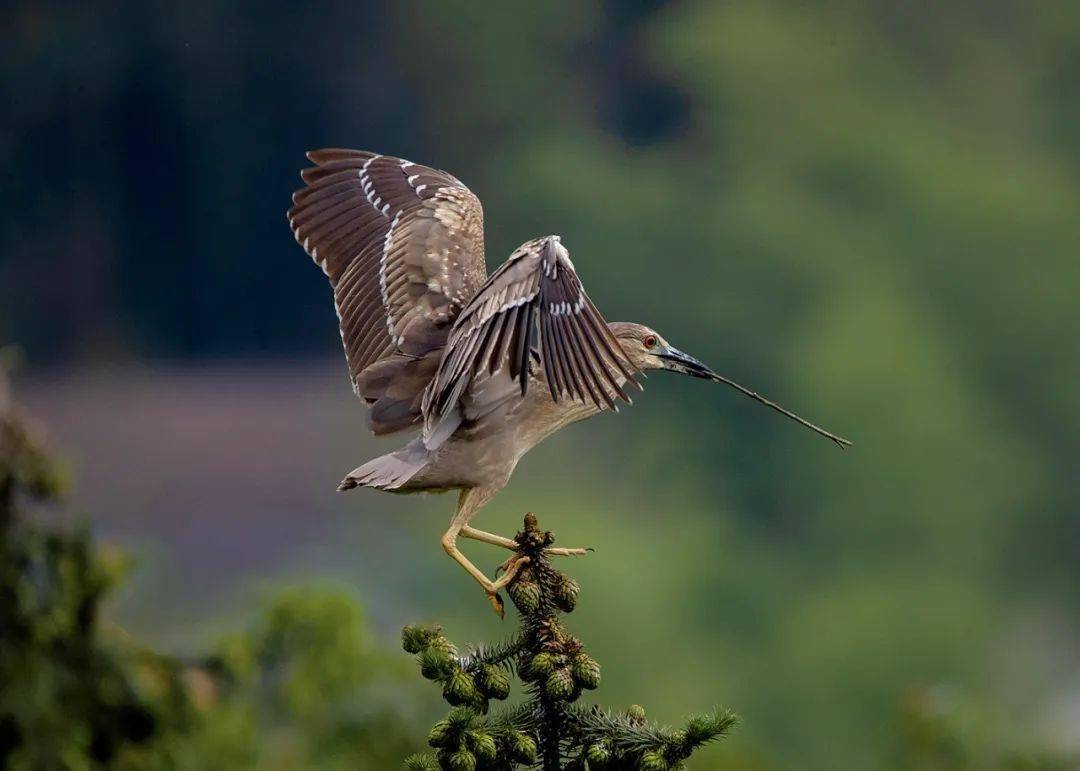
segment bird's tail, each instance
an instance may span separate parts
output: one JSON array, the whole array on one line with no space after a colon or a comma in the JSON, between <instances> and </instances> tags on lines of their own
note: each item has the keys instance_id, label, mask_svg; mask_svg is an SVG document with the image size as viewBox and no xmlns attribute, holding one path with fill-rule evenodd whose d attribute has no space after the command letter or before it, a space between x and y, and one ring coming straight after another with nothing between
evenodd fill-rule
<instances>
[{"instance_id":1,"label":"bird's tail","mask_svg":"<svg viewBox=\"0 0 1080 771\"><path fill-rule=\"evenodd\" d=\"M430 454L422 445L415 447L413 442L404 449L373 459L350 472L339 485L338 490L343 491L362 486L383 490L394 490L402 488L430 461Z\"/></svg>"}]
</instances>

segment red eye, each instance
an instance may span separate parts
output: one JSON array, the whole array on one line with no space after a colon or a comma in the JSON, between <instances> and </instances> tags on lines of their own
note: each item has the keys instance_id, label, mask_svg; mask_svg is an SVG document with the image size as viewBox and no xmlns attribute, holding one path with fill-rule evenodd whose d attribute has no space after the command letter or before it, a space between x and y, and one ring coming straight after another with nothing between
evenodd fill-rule
<instances>
[{"instance_id":1,"label":"red eye","mask_svg":"<svg viewBox=\"0 0 1080 771\"><path fill-rule=\"evenodd\" d=\"M650 349L656 346L657 342L656 336L650 335L644 338L643 343L644 347Z\"/></svg>"}]
</instances>

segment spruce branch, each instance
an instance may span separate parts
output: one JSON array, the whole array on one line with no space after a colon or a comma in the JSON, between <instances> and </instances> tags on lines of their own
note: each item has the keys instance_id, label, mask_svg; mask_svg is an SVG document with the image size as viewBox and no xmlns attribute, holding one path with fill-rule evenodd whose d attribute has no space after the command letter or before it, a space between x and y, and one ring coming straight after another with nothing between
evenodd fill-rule
<instances>
[{"instance_id":1,"label":"spruce branch","mask_svg":"<svg viewBox=\"0 0 1080 771\"><path fill-rule=\"evenodd\" d=\"M417 656L422 676L441 685L443 697L453 707L445 718L434 724L427 741L434 751L409 757L404 764L405 771L501 771L523 767L538 767L548 771L572 769L655 771L684 768L684 762L698 748L728 734L738 719L726 709L690 718L683 729L674 730L649 723L642 708L636 705L621 713L574 705L584 691L599 687L602 668L586 651L582 642L565 631L559 616L574 611L579 590L577 582L552 567L545 551L555 540L550 532L540 530L535 517L528 513L516 538L518 555L531 558L506 589L519 614L519 630L506 641L469 647L463 655L443 634L440 626L404 628L402 636L404 650ZM519 706L489 714L489 701L506 699L510 691L509 674L515 674L525 684L526 701Z\"/></svg>"},{"instance_id":2,"label":"spruce branch","mask_svg":"<svg viewBox=\"0 0 1080 771\"><path fill-rule=\"evenodd\" d=\"M660 727L647 723L644 718L644 710L639 707L632 708L627 713L617 714L603 711L597 707L588 708L576 707L571 709L579 743L586 747L599 746L609 753L624 757L639 757L651 752L661 756L666 764L659 768L677 767L677 763L688 758L699 747L726 736L739 720L733 711L722 709L690 718L683 729L675 730Z\"/></svg>"},{"instance_id":3,"label":"spruce branch","mask_svg":"<svg viewBox=\"0 0 1080 771\"><path fill-rule=\"evenodd\" d=\"M462 658L462 667L469 670L485 665L502 667L508 670L513 669L513 660L521 651L525 643L519 636L515 635L509 639L500 643L492 644L479 644L471 645L466 653Z\"/></svg>"}]
</instances>

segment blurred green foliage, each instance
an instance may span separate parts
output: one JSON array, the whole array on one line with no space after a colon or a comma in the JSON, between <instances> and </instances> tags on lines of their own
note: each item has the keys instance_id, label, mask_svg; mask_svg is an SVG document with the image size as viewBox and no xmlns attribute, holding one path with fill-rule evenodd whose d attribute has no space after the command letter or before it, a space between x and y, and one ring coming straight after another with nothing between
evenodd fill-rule
<instances>
[{"instance_id":1,"label":"blurred green foliage","mask_svg":"<svg viewBox=\"0 0 1080 771\"><path fill-rule=\"evenodd\" d=\"M1072 771L1080 767L1080 754L1055 751L1042 747L1024 732L1010 730L1011 721L1008 715L996 714L984 703L975 702L958 689L948 686L910 687L898 707L899 730L895 759L888 767L896 771Z\"/></svg>"},{"instance_id":2,"label":"blurred green foliage","mask_svg":"<svg viewBox=\"0 0 1080 771\"><path fill-rule=\"evenodd\" d=\"M18 509L24 498L48 500L56 497L63 486L56 466L47 458L37 432L11 401L4 370L0 370L0 766L7 768L90 768L97 764L118 763L129 749L136 753L163 729L164 711L178 722L186 721L178 681L166 675L159 705L141 696L122 657L100 640L99 605L122 571L118 561L97 555L86 532L66 533L25 522Z\"/></svg>"},{"instance_id":3,"label":"blurred green foliage","mask_svg":"<svg viewBox=\"0 0 1080 771\"><path fill-rule=\"evenodd\" d=\"M338 588L291 588L274 597L253 627L224 641L207 665L223 681L220 705L210 713L220 715L223 722L215 727L216 742L225 748L235 747L237 737L247 737L243 767L262 769L320 769L393 768L409 750L410 742L419 728L413 717L415 706L402 663L395 656L376 647L357 603Z\"/></svg>"},{"instance_id":4,"label":"blurred green foliage","mask_svg":"<svg viewBox=\"0 0 1080 771\"><path fill-rule=\"evenodd\" d=\"M216 653L198 662L188 662L144 648L103 616L103 604L125 573L122 555L97 548L86 530L72 532L27 518L25 504L54 499L61 489L57 467L44 453L38 433L10 401L0 370L0 768L11 769L289 769L391 768L405 755L415 731L399 664L376 647L357 603L339 589L294 587L271 600L251 626L221 642Z\"/></svg>"}]
</instances>

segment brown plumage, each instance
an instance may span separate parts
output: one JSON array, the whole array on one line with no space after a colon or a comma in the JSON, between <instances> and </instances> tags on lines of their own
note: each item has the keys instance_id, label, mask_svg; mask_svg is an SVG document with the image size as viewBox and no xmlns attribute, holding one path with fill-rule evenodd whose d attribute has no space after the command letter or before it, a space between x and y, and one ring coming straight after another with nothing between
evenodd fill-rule
<instances>
[{"instance_id":1,"label":"brown plumage","mask_svg":"<svg viewBox=\"0 0 1080 771\"><path fill-rule=\"evenodd\" d=\"M350 150L322 150L308 154L316 166L301 173L307 187L297 192L288 216L294 235L330 279L354 391L371 406L371 426L378 436L407 428L420 420L420 397L436 370L452 321L485 281L482 208L474 195L451 175L394 158Z\"/></svg>"},{"instance_id":2,"label":"brown plumage","mask_svg":"<svg viewBox=\"0 0 1080 771\"><path fill-rule=\"evenodd\" d=\"M300 173L306 186L295 193L287 216L295 238L330 278L353 389L369 407L372 432L380 436L418 426L420 434L399 451L372 460L347 475L339 489L363 486L395 492L460 490L458 508L442 543L447 552L475 577L501 612L497 591L513 577L521 562L511 561L503 578L492 582L456 549L458 535L513 549L514 541L469 527L470 518L504 486L522 455L557 429L629 401L626 388L640 386L634 377L643 369L666 369L729 384L843 445L844 441L711 371L700 362L670 346L654 331L639 324L607 324L583 289L569 254L556 235L523 243L490 277L485 270L482 204L451 174L396 158L355 150L325 149L307 154L314 165ZM584 554L583 549L552 549L555 554Z\"/></svg>"}]
</instances>

